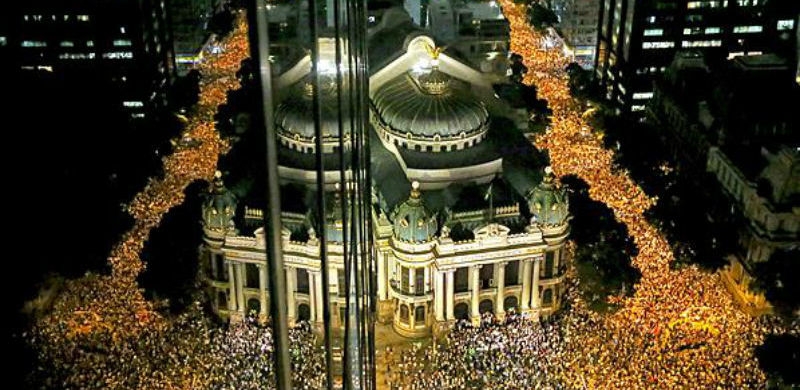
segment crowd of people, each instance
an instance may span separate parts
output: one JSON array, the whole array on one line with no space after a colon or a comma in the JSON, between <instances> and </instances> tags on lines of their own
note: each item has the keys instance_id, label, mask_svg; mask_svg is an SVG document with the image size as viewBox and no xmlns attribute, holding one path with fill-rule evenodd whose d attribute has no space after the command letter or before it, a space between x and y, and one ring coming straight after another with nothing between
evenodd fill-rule
<instances>
[{"instance_id":1,"label":"crowd of people","mask_svg":"<svg viewBox=\"0 0 800 390\"><path fill-rule=\"evenodd\" d=\"M562 389L558 380L561 374L555 371L562 367L551 362L554 356L562 354L564 346L562 330L558 321L539 322L526 315L509 313L503 321L496 320L491 313L485 313L478 327L461 320L441 343L437 342L425 348L415 346L409 351L386 350L385 357L387 387L393 390L438 389L450 390L463 389Z\"/></svg>"},{"instance_id":2,"label":"crowd of people","mask_svg":"<svg viewBox=\"0 0 800 390\"><path fill-rule=\"evenodd\" d=\"M81 389L262 389L275 388L272 333L269 327L261 325L254 317L224 327L211 321L203 312L202 307L198 302L163 329L149 329L139 332L138 337L115 341L99 339L77 343L63 340L56 343L46 335L35 333L31 341L37 344L39 361L30 381L36 388ZM301 323L289 331L289 336L294 384L297 389L324 389L324 356L314 334L307 323ZM36 337L46 337L40 341Z\"/></svg>"}]
</instances>

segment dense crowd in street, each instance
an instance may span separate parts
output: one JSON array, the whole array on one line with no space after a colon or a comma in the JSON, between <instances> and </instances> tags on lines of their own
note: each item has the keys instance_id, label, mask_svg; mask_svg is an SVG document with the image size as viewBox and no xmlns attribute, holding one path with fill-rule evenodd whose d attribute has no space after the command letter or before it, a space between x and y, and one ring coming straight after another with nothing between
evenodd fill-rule
<instances>
[{"instance_id":1,"label":"dense crowd in street","mask_svg":"<svg viewBox=\"0 0 800 390\"><path fill-rule=\"evenodd\" d=\"M526 316L511 313L502 321L495 320L491 313L486 313L477 327L462 321L456 324L455 329L448 334L441 343L436 343L426 348L415 347L410 351L399 352L388 349L386 355L387 384L393 390L431 389L436 388L448 390L463 389L556 389L561 388L557 381L560 375L556 372L559 366L552 364L550 360L563 353L562 329L557 321L550 321L542 324Z\"/></svg>"}]
</instances>

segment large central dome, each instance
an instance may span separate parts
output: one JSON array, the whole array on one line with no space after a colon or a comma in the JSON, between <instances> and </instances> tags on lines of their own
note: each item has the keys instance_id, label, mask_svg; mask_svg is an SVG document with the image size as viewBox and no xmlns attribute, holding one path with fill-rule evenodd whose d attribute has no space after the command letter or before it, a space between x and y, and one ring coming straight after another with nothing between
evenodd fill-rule
<instances>
[{"instance_id":1,"label":"large central dome","mask_svg":"<svg viewBox=\"0 0 800 390\"><path fill-rule=\"evenodd\" d=\"M404 136L409 133L415 136L451 138L466 136L485 131L488 120L488 113L483 103L472 94L467 83L453 78L435 68L418 76L411 73L405 73L389 81L378 89L372 98L375 110L388 131Z\"/></svg>"}]
</instances>

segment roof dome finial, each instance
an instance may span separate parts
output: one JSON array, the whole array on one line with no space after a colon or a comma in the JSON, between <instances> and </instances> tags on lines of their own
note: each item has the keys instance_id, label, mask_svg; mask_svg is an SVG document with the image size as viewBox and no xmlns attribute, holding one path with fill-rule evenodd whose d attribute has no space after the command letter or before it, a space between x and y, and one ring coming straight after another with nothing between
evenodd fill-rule
<instances>
[{"instance_id":1,"label":"roof dome finial","mask_svg":"<svg viewBox=\"0 0 800 390\"><path fill-rule=\"evenodd\" d=\"M410 198L417 199L420 197L420 189L419 191L420 184L418 181L414 181L410 184L412 188L410 194Z\"/></svg>"}]
</instances>

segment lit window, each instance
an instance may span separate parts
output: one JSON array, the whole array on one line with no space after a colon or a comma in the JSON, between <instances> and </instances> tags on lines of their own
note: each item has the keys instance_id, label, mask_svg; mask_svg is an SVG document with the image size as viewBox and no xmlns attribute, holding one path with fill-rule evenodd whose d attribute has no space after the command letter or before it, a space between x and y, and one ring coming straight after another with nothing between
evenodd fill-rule
<instances>
[{"instance_id":1,"label":"lit window","mask_svg":"<svg viewBox=\"0 0 800 390\"><path fill-rule=\"evenodd\" d=\"M721 46L722 42L721 40L704 40L700 41L682 41L682 48L703 47L717 47Z\"/></svg>"},{"instance_id":2,"label":"lit window","mask_svg":"<svg viewBox=\"0 0 800 390\"><path fill-rule=\"evenodd\" d=\"M132 44L131 40L118 39L113 41L113 46L131 46Z\"/></svg>"},{"instance_id":3,"label":"lit window","mask_svg":"<svg viewBox=\"0 0 800 390\"><path fill-rule=\"evenodd\" d=\"M143 107L144 105L142 101L123 101L123 106L126 107Z\"/></svg>"},{"instance_id":4,"label":"lit window","mask_svg":"<svg viewBox=\"0 0 800 390\"><path fill-rule=\"evenodd\" d=\"M129 51L122 51L118 52L111 52L103 53L103 55L102 55L104 59L132 59L133 57L133 53Z\"/></svg>"},{"instance_id":5,"label":"lit window","mask_svg":"<svg viewBox=\"0 0 800 390\"><path fill-rule=\"evenodd\" d=\"M656 17L654 16L649 16L649 17L645 19L650 23L655 23L656 21Z\"/></svg>"},{"instance_id":6,"label":"lit window","mask_svg":"<svg viewBox=\"0 0 800 390\"><path fill-rule=\"evenodd\" d=\"M89 15L77 15L77 19L80 21L87 22L89 21Z\"/></svg>"},{"instance_id":7,"label":"lit window","mask_svg":"<svg viewBox=\"0 0 800 390\"><path fill-rule=\"evenodd\" d=\"M729 59L729 60L739 56L743 56L744 54L744 52L730 52L727 58Z\"/></svg>"},{"instance_id":8,"label":"lit window","mask_svg":"<svg viewBox=\"0 0 800 390\"><path fill-rule=\"evenodd\" d=\"M635 112L640 111L644 111L645 107L644 105L632 105L631 108L632 111Z\"/></svg>"},{"instance_id":9,"label":"lit window","mask_svg":"<svg viewBox=\"0 0 800 390\"><path fill-rule=\"evenodd\" d=\"M145 118L145 114L143 113L132 113L131 116L133 118Z\"/></svg>"},{"instance_id":10,"label":"lit window","mask_svg":"<svg viewBox=\"0 0 800 390\"><path fill-rule=\"evenodd\" d=\"M637 92L633 94L633 99L638 100L649 99L653 97L653 92Z\"/></svg>"},{"instance_id":11,"label":"lit window","mask_svg":"<svg viewBox=\"0 0 800 390\"><path fill-rule=\"evenodd\" d=\"M721 2L719 1L691 1L687 3L687 9L706 8L716 8L721 6Z\"/></svg>"},{"instance_id":12,"label":"lit window","mask_svg":"<svg viewBox=\"0 0 800 390\"><path fill-rule=\"evenodd\" d=\"M0 36L0 46L6 46L7 44L7 38L4 36Z\"/></svg>"},{"instance_id":13,"label":"lit window","mask_svg":"<svg viewBox=\"0 0 800 390\"><path fill-rule=\"evenodd\" d=\"M658 41L656 42L643 42L642 47L644 49L661 49L672 48L675 46L674 42L670 41Z\"/></svg>"},{"instance_id":14,"label":"lit window","mask_svg":"<svg viewBox=\"0 0 800 390\"><path fill-rule=\"evenodd\" d=\"M46 42L42 41L36 41L24 40L26 41L22 41L21 46L24 47L45 47L47 46Z\"/></svg>"},{"instance_id":15,"label":"lit window","mask_svg":"<svg viewBox=\"0 0 800 390\"><path fill-rule=\"evenodd\" d=\"M719 27L707 27L705 30L705 34L714 35L712 34L717 34L721 33L721 28Z\"/></svg>"},{"instance_id":16,"label":"lit window","mask_svg":"<svg viewBox=\"0 0 800 390\"><path fill-rule=\"evenodd\" d=\"M663 35L663 29L645 29L644 32L644 36L659 36Z\"/></svg>"},{"instance_id":17,"label":"lit window","mask_svg":"<svg viewBox=\"0 0 800 390\"><path fill-rule=\"evenodd\" d=\"M733 32L736 33L754 33L761 32L763 31L763 27L759 25L752 25L750 26L735 26Z\"/></svg>"},{"instance_id":18,"label":"lit window","mask_svg":"<svg viewBox=\"0 0 800 390\"><path fill-rule=\"evenodd\" d=\"M70 41L62 41L61 43L60 41L60 46L63 47L74 47L74 42Z\"/></svg>"},{"instance_id":19,"label":"lit window","mask_svg":"<svg viewBox=\"0 0 800 390\"><path fill-rule=\"evenodd\" d=\"M120 32L123 34L127 33L126 32L126 28L123 26L124 27L120 27Z\"/></svg>"},{"instance_id":20,"label":"lit window","mask_svg":"<svg viewBox=\"0 0 800 390\"><path fill-rule=\"evenodd\" d=\"M95 53L64 53L59 55L59 59L76 60L94 59L95 57Z\"/></svg>"},{"instance_id":21,"label":"lit window","mask_svg":"<svg viewBox=\"0 0 800 390\"><path fill-rule=\"evenodd\" d=\"M794 25L794 20L790 19L788 20L779 20L777 23L777 30L781 31L784 30L789 30L793 29Z\"/></svg>"}]
</instances>

